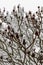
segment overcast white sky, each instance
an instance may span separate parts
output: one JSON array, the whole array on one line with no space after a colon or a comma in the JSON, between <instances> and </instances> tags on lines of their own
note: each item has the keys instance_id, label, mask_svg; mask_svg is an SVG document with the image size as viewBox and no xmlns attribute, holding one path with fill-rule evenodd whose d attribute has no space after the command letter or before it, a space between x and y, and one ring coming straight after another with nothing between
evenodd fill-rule
<instances>
[{"instance_id":1,"label":"overcast white sky","mask_svg":"<svg viewBox=\"0 0 43 65\"><path fill-rule=\"evenodd\" d=\"M17 6L20 2L21 6L23 6L25 10L25 11L32 10L34 13L37 9L37 6L43 6L43 0L0 0L0 8L1 8L5 7L7 9L5 10L11 11L14 5L16 5Z\"/></svg>"}]
</instances>

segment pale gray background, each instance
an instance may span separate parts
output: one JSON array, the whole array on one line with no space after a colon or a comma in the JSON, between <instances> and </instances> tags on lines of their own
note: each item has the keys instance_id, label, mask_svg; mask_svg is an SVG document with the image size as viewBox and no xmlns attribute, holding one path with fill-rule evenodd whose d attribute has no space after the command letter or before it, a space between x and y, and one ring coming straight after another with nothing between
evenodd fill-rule
<instances>
[{"instance_id":1,"label":"pale gray background","mask_svg":"<svg viewBox=\"0 0 43 65\"><path fill-rule=\"evenodd\" d=\"M7 12L7 10L10 11L11 11L14 5L16 5L17 6L20 2L21 6L23 6L25 9L25 11L31 10L31 11L35 12L37 9L38 4L39 6L43 6L43 0L0 0L0 8L1 8L5 7Z\"/></svg>"}]
</instances>

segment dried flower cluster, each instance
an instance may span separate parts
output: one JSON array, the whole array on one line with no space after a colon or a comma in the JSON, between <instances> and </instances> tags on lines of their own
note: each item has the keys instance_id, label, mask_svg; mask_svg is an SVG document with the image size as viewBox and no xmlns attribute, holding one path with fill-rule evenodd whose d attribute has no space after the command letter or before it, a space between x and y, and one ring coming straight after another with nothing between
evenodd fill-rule
<instances>
[{"instance_id":1,"label":"dried flower cluster","mask_svg":"<svg viewBox=\"0 0 43 65\"><path fill-rule=\"evenodd\" d=\"M2 12L0 8L0 65L43 65L43 6L41 10L40 6L38 6L38 10L35 14L31 12L32 11L26 12L24 11L24 7L21 7L20 4L17 6L17 10L15 6L14 7L10 15L8 11L7 11L5 15L5 7Z\"/></svg>"}]
</instances>

